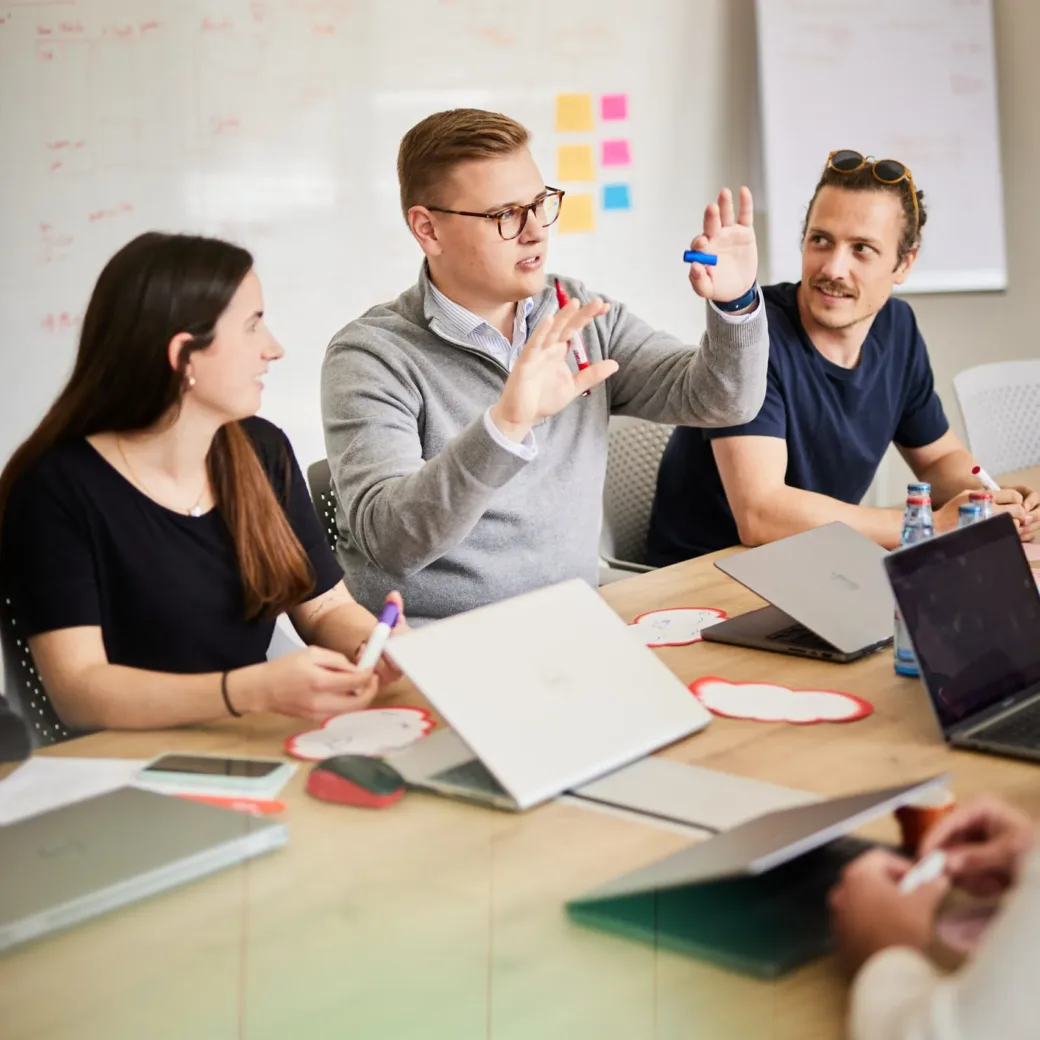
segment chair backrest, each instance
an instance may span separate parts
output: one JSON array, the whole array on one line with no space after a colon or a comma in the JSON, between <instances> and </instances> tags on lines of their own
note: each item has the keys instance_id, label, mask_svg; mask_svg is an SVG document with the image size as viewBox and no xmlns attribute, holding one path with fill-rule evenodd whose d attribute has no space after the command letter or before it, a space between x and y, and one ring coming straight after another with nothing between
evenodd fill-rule
<instances>
[{"instance_id":1,"label":"chair backrest","mask_svg":"<svg viewBox=\"0 0 1040 1040\"><path fill-rule=\"evenodd\" d=\"M993 475L1040 465L1040 359L989 363L962 371L954 377L953 383L965 426L969 448L982 465Z\"/></svg>"},{"instance_id":2,"label":"chair backrest","mask_svg":"<svg viewBox=\"0 0 1040 1040\"><path fill-rule=\"evenodd\" d=\"M329 463L325 458L308 465L306 476L313 506L324 529L331 548L335 552L337 546L336 501Z\"/></svg>"},{"instance_id":3,"label":"chair backrest","mask_svg":"<svg viewBox=\"0 0 1040 1040\"><path fill-rule=\"evenodd\" d=\"M660 460L674 427L634 418L617 416L610 419L607 470L604 491L604 518L600 549L604 558L639 564L645 564L647 533Z\"/></svg>"},{"instance_id":4,"label":"chair backrest","mask_svg":"<svg viewBox=\"0 0 1040 1040\"><path fill-rule=\"evenodd\" d=\"M12 708L26 721L34 748L79 736L61 722L46 692L43 682L35 668L27 640L19 633L18 619L14 616L11 600L5 596L0 601L0 646L3 656L5 693Z\"/></svg>"}]
</instances>

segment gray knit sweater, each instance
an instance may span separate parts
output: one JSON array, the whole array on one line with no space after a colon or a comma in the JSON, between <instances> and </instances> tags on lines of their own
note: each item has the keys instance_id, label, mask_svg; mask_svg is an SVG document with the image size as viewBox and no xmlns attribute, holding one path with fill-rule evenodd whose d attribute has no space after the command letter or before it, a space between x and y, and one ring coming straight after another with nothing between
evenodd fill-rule
<instances>
[{"instance_id":1,"label":"gray knit sweater","mask_svg":"<svg viewBox=\"0 0 1040 1040\"><path fill-rule=\"evenodd\" d=\"M322 372L322 408L326 446L338 500L339 557L350 590L366 607L377 612L389 590L400 589L411 621L440 618L577 576L595 585L610 414L629 415L663 423L726 427L750 421L758 412L765 394L768 342L765 307L743 324L728 323L708 306L708 325L699 350L652 328L616 302L582 334L590 360L616 359L619 372L534 430L537 456L528 462L495 443L484 425L483 414L499 397L508 374L502 365L470 343L448 341L431 331L423 312L430 283L424 266L419 282L392 302L376 306L335 334L327 350ZM530 328L556 308L549 275L546 289L534 299ZM560 278L570 297L586 302L591 295L580 282Z\"/></svg>"}]
</instances>

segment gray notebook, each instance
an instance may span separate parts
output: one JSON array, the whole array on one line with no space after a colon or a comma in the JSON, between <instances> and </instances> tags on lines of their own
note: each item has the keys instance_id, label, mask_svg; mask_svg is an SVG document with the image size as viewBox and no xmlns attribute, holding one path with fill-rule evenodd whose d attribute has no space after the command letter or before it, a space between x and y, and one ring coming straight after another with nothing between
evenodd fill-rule
<instances>
[{"instance_id":1,"label":"gray notebook","mask_svg":"<svg viewBox=\"0 0 1040 1040\"><path fill-rule=\"evenodd\" d=\"M0 827L0 951L262 854L286 843L288 836L285 826L272 820L175 797L127 787Z\"/></svg>"}]
</instances>

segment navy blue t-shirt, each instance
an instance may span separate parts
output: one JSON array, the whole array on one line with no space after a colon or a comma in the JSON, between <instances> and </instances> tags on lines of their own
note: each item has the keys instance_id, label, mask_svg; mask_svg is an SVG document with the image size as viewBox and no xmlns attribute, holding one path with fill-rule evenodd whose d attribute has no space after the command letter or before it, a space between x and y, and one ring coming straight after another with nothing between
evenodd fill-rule
<instances>
[{"instance_id":1,"label":"navy blue t-shirt","mask_svg":"<svg viewBox=\"0 0 1040 1040\"><path fill-rule=\"evenodd\" d=\"M856 504L862 500L890 443L913 449L931 444L947 432L949 425L935 390L929 358L910 305L892 297L875 316L856 367L848 370L829 361L814 347L802 325L797 307L797 284L783 283L763 288L769 327L769 356L766 397L758 416L746 425L715 429L680 427L672 435L662 459L648 537L648 563L663 566L737 544L740 537L716 465L711 440L736 436L769 436L787 440L786 485Z\"/></svg>"}]
</instances>

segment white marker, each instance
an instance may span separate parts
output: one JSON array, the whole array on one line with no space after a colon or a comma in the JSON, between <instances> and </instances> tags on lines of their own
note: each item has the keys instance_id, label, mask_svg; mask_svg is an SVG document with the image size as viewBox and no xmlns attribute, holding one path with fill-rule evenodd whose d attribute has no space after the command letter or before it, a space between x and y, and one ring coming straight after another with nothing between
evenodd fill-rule
<instances>
[{"instance_id":1,"label":"white marker","mask_svg":"<svg viewBox=\"0 0 1040 1040\"><path fill-rule=\"evenodd\" d=\"M977 465L971 470L972 474L978 478L983 487L992 492L1001 490L1000 486L993 479L981 466Z\"/></svg>"},{"instance_id":2,"label":"white marker","mask_svg":"<svg viewBox=\"0 0 1040 1040\"><path fill-rule=\"evenodd\" d=\"M935 850L917 863L905 874L899 885L899 891L903 894L910 894L922 886L941 877L945 871L946 861L946 853L941 850Z\"/></svg>"},{"instance_id":3,"label":"white marker","mask_svg":"<svg viewBox=\"0 0 1040 1040\"><path fill-rule=\"evenodd\" d=\"M387 641L399 617L399 609L395 603L387 603L380 614L376 625L357 664L359 670L368 670L373 668L381 657Z\"/></svg>"}]
</instances>

